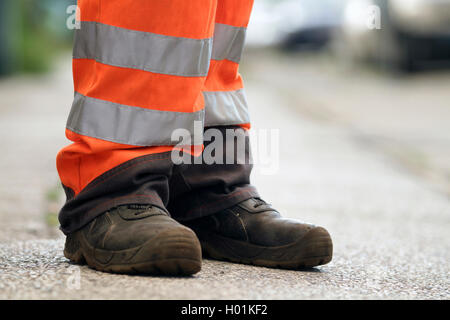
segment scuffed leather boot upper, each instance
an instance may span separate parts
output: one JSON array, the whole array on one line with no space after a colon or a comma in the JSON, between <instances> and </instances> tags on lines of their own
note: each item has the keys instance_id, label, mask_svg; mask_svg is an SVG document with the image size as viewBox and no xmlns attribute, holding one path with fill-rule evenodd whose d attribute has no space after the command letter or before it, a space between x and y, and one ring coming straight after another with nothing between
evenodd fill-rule
<instances>
[{"instance_id":1,"label":"scuffed leather boot upper","mask_svg":"<svg viewBox=\"0 0 450 320\"><path fill-rule=\"evenodd\" d=\"M206 232L214 232L225 237L243 241L262 246L283 246L299 240L310 230L315 226L303 223L298 221L281 217L279 212L274 209L268 204L262 200L257 198L251 198L236 205L217 214L195 220L187 223L200 237Z\"/></svg>"},{"instance_id":2,"label":"scuffed leather boot upper","mask_svg":"<svg viewBox=\"0 0 450 320\"><path fill-rule=\"evenodd\" d=\"M124 205L107 212L95 219L83 229L83 233L89 244L96 248L116 251L129 249L140 246L154 237L161 233L169 230L184 227L168 216L166 212L156 206L146 205Z\"/></svg>"},{"instance_id":3,"label":"scuffed leather boot upper","mask_svg":"<svg viewBox=\"0 0 450 320\"><path fill-rule=\"evenodd\" d=\"M65 256L75 263L82 263L86 262L89 266L102 271L124 273L146 273L150 274L187 275L193 274L199 271L201 267L201 249L199 241L193 231L172 219L163 209L150 205L135 205L131 204L118 207L105 212L83 228L67 236L64 252Z\"/></svg>"}]
</instances>

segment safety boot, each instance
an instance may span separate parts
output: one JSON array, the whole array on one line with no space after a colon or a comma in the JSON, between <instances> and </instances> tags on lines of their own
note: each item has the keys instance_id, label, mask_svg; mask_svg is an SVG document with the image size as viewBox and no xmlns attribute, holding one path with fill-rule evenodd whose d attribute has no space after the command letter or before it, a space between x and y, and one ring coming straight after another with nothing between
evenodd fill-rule
<instances>
[{"instance_id":1,"label":"safety boot","mask_svg":"<svg viewBox=\"0 0 450 320\"><path fill-rule=\"evenodd\" d=\"M137 273L175 275L191 275L201 270L201 249L199 241L193 231L175 221L163 210L155 206L147 205L123 205L106 212L95 219L83 228L67 236L64 251L64 255L73 262L81 264L86 263L96 270L109 272L133 274Z\"/></svg>"},{"instance_id":2,"label":"safety boot","mask_svg":"<svg viewBox=\"0 0 450 320\"><path fill-rule=\"evenodd\" d=\"M290 269L298 269L312 267L325 264L332 260L332 241L330 235L324 228L284 218L268 204L259 198L251 198L232 207L212 215L186 222L184 223L195 231L200 240L204 254L214 259L222 260L268 267L276 267Z\"/></svg>"}]
</instances>

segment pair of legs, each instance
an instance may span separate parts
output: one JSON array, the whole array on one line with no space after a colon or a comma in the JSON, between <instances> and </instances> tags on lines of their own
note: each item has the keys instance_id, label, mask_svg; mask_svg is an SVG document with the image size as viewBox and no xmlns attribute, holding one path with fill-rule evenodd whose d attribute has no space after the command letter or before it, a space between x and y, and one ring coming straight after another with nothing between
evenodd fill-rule
<instances>
[{"instance_id":1,"label":"pair of legs","mask_svg":"<svg viewBox=\"0 0 450 320\"><path fill-rule=\"evenodd\" d=\"M167 187L173 168L167 153L179 142L171 140L173 131L182 128L193 135L195 121L204 127L219 126L238 126L249 129L249 119L243 84L238 68L253 0L172 0L168 1L146 0L78 0L82 27L76 31L73 63L75 98L67 124L66 136L74 142L59 153L57 163L62 183L65 187L69 200L61 213L61 225L66 234L76 230L110 207L130 203L150 203L163 207L167 206L171 195ZM251 166L239 166L215 167L214 172L221 176L199 175L189 183L194 188L203 188L213 184L222 186L226 198L239 200L256 195L248 182ZM208 202L221 201L221 196L212 196L199 200L203 206ZM148 173L145 179L134 185L131 176ZM191 142L194 153L203 143L201 138ZM196 172L212 169L191 169ZM236 169L237 174L229 174ZM113 178L104 178L113 174Z\"/></svg>"},{"instance_id":2,"label":"pair of legs","mask_svg":"<svg viewBox=\"0 0 450 320\"><path fill-rule=\"evenodd\" d=\"M75 97L67 124L66 136L74 142L58 154L57 167L68 199L60 213L61 228L67 236L65 255L77 262L85 261L100 270L126 272L194 273L199 270L201 257L200 246L213 257L263 265L291 267L316 265L328 262L331 257L331 241L326 230L282 218L260 198L249 180L251 169L247 131L250 127L247 104L238 68L253 1L249 0L79 0L81 28L76 31L73 62ZM190 164L173 164L173 152L188 154L191 159L199 156L207 145L197 127L203 130L233 131L233 140L244 138L244 148L222 149L234 154L234 162L227 164L207 164L201 160ZM174 134L178 129L185 133L180 142Z\"/></svg>"}]
</instances>

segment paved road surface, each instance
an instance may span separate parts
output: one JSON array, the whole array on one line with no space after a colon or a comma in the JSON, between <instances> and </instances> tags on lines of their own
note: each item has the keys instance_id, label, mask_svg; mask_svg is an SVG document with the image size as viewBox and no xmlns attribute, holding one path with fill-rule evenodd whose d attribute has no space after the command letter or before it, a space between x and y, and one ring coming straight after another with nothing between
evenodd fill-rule
<instances>
[{"instance_id":1,"label":"paved road surface","mask_svg":"<svg viewBox=\"0 0 450 320\"><path fill-rule=\"evenodd\" d=\"M1 183L0 188L0 298L121 299L340 299L450 299L450 293L450 202L441 182L435 184L414 171L373 142L373 136L390 136L390 129L398 128L393 124L384 129L379 123L361 133L355 113L349 108L348 115L339 114L345 121L334 121L337 112L330 110L326 87L319 93L310 78L313 74L316 85L331 80L330 88L338 81L328 75L317 76L309 62L290 65L280 61L264 67L267 57L247 58L243 71L248 73L247 86L255 133L262 133L261 129L279 129L279 169L277 175L267 175L268 164L260 163L255 169L253 178L263 196L287 216L327 226L335 242L334 259L330 264L307 271L286 271L205 260L202 271L193 277L181 278L112 275L69 264L62 254L63 238L55 227L49 226L47 212L53 210L55 200L49 193L58 182L54 166L55 153L66 143L63 133L72 93L69 59L54 75L38 78L18 78L0 81L0 170ZM429 120L426 129L437 134L427 136L428 141L444 146L445 130ZM286 76L275 75L271 83L264 71L272 72L277 64ZM317 93L326 107L308 112L317 101ZM416 118L428 111L415 108ZM283 86L283 82L297 82L297 87ZM450 123L447 114L436 123ZM340 78L347 83L348 88L352 79ZM445 96L448 86L440 89ZM365 89L364 82L356 85ZM438 147L433 154L439 156ZM320 69L320 60L315 67Z\"/></svg>"}]
</instances>

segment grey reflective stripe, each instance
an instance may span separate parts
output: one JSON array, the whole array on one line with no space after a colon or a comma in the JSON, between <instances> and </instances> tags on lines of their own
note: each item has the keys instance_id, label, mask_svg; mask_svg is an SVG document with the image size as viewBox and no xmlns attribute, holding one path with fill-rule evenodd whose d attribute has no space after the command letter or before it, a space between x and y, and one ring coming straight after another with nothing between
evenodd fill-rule
<instances>
[{"instance_id":1,"label":"grey reflective stripe","mask_svg":"<svg viewBox=\"0 0 450 320\"><path fill-rule=\"evenodd\" d=\"M157 34L126 29L94 22L82 22L81 29L76 30L73 54L74 59L92 59L105 64L121 67L137 69L163 74L183 76L207 76L212 49L212 39L194 39L166 36Z\"/></svg>"},{"instance_id":2,"label":"grey reflective stripe","mask_svg":"<svg viewBox=\"0 0 450 320\"><path fill-rule=\"evenodd\" d=\"M113 142L130 145L143 146L174 145L180 141L172 141L171 136L174 130L179 129L185 129L195 138L202 139L194 134L194 121L201 121L203 124L204 116L204 110L190 113L151 110L147 109L117 104L102 100L92 98L76 93L67 124L67 128L75 133ZM201 144L203 141L193 141L193 144Z\"/></svg>"},{"instance_id":3,"label":"grey reflective stripe","mask_svg":"<svg viewBox=\"0 0 450 320\"><path fill-rule=\"evenodd\" d=\"M239 63L241 58L244 45L246 32L246 28L242 27L236 27L224 24L216 23L215 27L213 45L212 59L217 60L222 60L226 59L234 62Z\"/></svg>"},{"instance_id":4,"label":"grey reflective stripe","mask_svg":"<svg viewBox=\"0 0 450 320\"><path fill-rule=\"evenodd\" d=\"M205 100L205 126L223 125L240 124L249 123L250 121L248 110L246 97L243 89L235 91L225 91L203 92Z\"/></svg>"}]
</instances>

